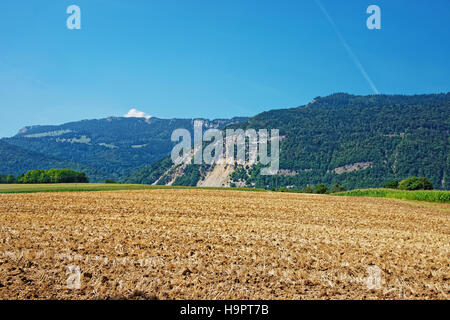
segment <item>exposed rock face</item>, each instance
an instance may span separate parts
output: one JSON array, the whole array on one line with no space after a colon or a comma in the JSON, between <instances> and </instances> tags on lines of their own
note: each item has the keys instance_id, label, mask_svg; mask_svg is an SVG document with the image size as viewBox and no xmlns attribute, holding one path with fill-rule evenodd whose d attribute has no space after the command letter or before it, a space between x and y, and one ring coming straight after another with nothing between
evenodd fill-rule
<instances>
[{"instance_id":1,"label":"exposed rock face","mask_svg":"<svg viewBox=\"0 0 450 320\"><path fill-rule=\"evenodd\" d=\"M214 166L213 170L207 172L205 178L198 183L197 186L202 187L223 187L221 186L230 187L230 177L234 170L234 165L228 165L224 163L220 163Z\"/></svg>"},{"instance_id":2,"label":"exposed rock face","mask_svg":"<svg viewBox=\"0 0 450 320\"><path fill-rule=\"evenodd\" d=\"M333 172L337 174L341 174L345 173L350 172L365 170L373 166L372 162L357 162L359 163L355 163L347 165L340 167L334 169Z\"/></svg>"},{"instance_id":3,"label":"exposed rock face","mask_svg":"<svg viewBox=\"0 0 450 320\"><path fill-rule=\"evenodd\" d=\"M278 175L285 176L295 176L297 173L297 171L293 170L280 169L278 172Z\"/></svg>"}]
</instances>

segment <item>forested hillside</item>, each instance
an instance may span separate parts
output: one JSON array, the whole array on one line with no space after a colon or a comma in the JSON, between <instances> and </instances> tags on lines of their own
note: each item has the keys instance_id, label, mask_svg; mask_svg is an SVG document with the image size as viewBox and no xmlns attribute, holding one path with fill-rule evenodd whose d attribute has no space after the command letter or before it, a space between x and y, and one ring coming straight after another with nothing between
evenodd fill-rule
<instances>
[{"instance_id":1,"label":"forested hillside","mask_svg":"<svg viewBox=\"0 0 450 320\"><path fill-rule=\"evenodd\" d=\"M85 172L89 177L91 182L103 182L107 177L107 175L97 170L81 164L59 159L35 152L26 150L18 146L10 145L5 142L0 140L0 174L7 175L11 174L17 176L30 170L41 169L47 170L53 168L68 168L73 170Z\"/></svg>"},{"instance_id":2,"label":"forested hillside","mask_svg":"<svg viewBox=\"0 0 450 320\"><path fill-rule=\"evenodd\" d=\"M182 128L193 131L193 119L126 118L120 117L111 117L106 119L79 121L56 126L32 126L23 128L15 137L3 139L4 142L21 147L27 150L40 153L50 157L78 163L102 172L109 178L116 179L153 163L167 156L170 152L174 144L171 140L171 134L175 129ZM205 128L220 128L228 124L247 120L247 118L234 118L210 120L203 119ZM0 173L7 174L14 172L15 167L3 163L3 169ZM39 162L32 163L35 158L31 157L26 160L33 169L42 168ZM24 161L12 158L7 162L19 165Z\"/></svg>"},{"instance_id":3,"label":"forested hillside","mask_svg":"<svg viewBox=\"0 0 450 320\"><path fill-rule=\"evenodd\" d=\"M287 186L293 188L302 188L308 185L322 183L330 185L337 183L344 185L347 189L373 187L379 187L393 179L402 179L412 176L429 177L435 188L450 189L450 94L422 95L407 96L395 95L357 96L341 93L325 97L318 97L310 104L295 108L267 111L239 124L227 126L231 128L279 129L281 137L280 150L280 173L274 176L261 176L259 166L236 167L235 173L230 176L230 184L238 183L257 187L270 188ZM128 182L154 183L158 173L165 172L169 169L167 160L135 173L124 180ZM181 172L199 180L205 175L199 166L190 166ZM193 185L192 178L184 179Z\"/></svg>"}]
</instances>

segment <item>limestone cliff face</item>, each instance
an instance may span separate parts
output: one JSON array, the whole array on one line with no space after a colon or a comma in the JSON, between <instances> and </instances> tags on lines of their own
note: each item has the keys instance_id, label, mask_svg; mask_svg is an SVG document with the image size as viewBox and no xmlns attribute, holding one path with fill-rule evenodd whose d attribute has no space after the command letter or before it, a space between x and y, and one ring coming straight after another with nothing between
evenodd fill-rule
<instances>
[{"instance_id":1,"label":"limestone cliff face","mask_svg":"<svg viewBox=\"0 0 450 320\"><path fill-rule=\"evenodd\" d=\"M230 187L230 179L231 175L234 171L234 165L228 165L224 163L220 163L215 165L213 169L206 172L206 174L204 178L198 182L197 186L202 187Z\"/></svg>"}]
</instances>

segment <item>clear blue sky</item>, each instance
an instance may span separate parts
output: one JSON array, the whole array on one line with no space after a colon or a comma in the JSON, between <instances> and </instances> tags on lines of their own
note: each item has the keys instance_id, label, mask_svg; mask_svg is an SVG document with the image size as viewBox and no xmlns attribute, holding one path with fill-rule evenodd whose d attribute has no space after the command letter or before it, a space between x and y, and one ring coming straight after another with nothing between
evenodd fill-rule
<instances>
[{"instance_id":1,"label":"clear blue sky","mask_svg":"<svg viewBox=\"0 0 450 320\"><path fill-rule=\"evenodd\" d=\"M374 92L355 61L356 57L379 92L408 94L450 92L450 24L449 19L450 1L446 0L360 0L348 1L320 0L354 56L350 54L328 19L315 0L258 0L196 1L106 0L2 0L0 9L0 137L14 135L22 126L36 124L58 124L76 120L124 115L131 107L157 117L204 117L211 118L253 115L265 110L303 105L315 97L340 92L366 95ZM382 30L368 30L366 26L366 8L373 3L379 5L382 11ZM80 5L82 13L82 30L66 29L66 8L72 4Z\"/></svg>"}]
</instances>

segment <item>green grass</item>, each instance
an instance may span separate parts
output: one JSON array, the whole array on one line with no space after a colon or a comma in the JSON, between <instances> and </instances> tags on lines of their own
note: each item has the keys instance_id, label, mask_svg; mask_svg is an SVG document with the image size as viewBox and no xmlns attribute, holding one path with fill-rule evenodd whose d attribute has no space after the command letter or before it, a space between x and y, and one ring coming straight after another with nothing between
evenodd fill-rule
<instances>
[{"instance_id":1,"label":"green grass","mask_svg":"<svg viewBox=\"0 0 450 320\"><path fill-rule=\"evenodd\" d=\"M333 194L339 196L348 196L371 197L393 198L398 199L411 200L433 202L446 203L450 203L450 191L407 191L391 189L365 189L361 190L355 190L337 193Z\"/></svg>"},{"instance_id":2,"label":"green grass","mask_svg":"<svg viewBox=\"0 0 450 320\"><path fill-rule=\"evenodd\" d=\"M193 189L216 190L254 191L261 192L268 191L263 189L241 188L200 187L170 186L145 185L137 184L123 184L79 183L65 184L0 184L0 194L5 193L26 193L49 192L63 192L102 191L127 190L167 189ZM450 203L450 191L406 191L390 189L361 189L331 194L337 196L378 197L432 202L445 203Z\"/></svg>"},{"instance_id":3,"label":"green grass","mask_svg":"<svg viewBox=\"0 0 450 320\"><path fill-rule=\"evenodd\" d=\"M163 189L195 189L218 190L226 189L240 191L266 191L262 189L238 188L200 187L202 188L195 187L173 186L142 185L140 184L125 184L81 183L69 183L65 184L0 184L0 193L26 193L49 192L63 192L100 191L129 190Z\"/></svg>"}]
</instances>

